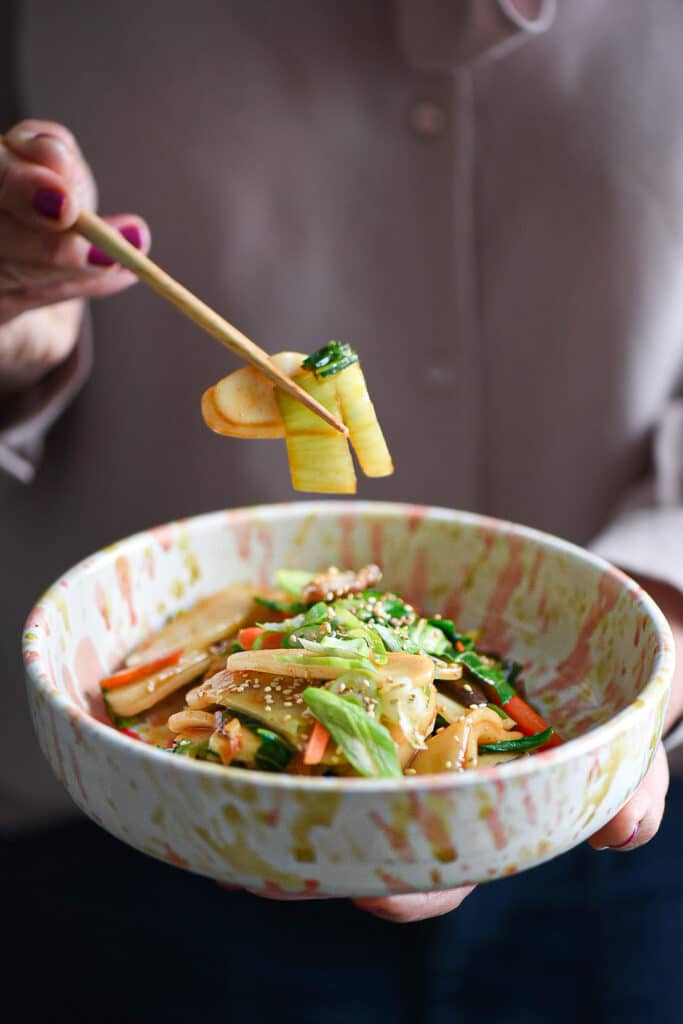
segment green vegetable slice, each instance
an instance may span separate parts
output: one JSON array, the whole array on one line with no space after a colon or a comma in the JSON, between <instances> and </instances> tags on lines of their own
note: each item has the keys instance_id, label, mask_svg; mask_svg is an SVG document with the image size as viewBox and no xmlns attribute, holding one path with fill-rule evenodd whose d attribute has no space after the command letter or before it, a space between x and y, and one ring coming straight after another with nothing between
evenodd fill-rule
<instances>
[{"instance_id":1,"label":"green vegetable slice","mask_svg":"<svg viewBox=\"0 0 683 1024\"><path fill-rule=\"evenodd\" d=\"M504 706L516 693L514 687L510 685L503 670L499 667L487 665L481 657L471 650L467 650L456 655L455 661L464 665L476 679L492 687L495 691L500 701Z\"/></svg>"},{"instance_id":2,"label":"green vegetable slice","mask_svg":"<svg viewBox=\"0 0 683 1024\"><path fill-rule=\"evenodd\" d=\"M317 377L324 378L340 372L350 365L358 361L358 354L346 343L333 340L307 357L302 363L303 367L314 372Z\"/></svg>"},{"instance_id":3,"label":"green vegetable slice","mask_svg":"<svg viewBox=\"0 0 683 1024\"><path fill-rule=\"evenodd\" d=\"M289 616L293 616L305 612L309 606L302 602L289 602L274 600L258 596L254 596L254 602L262 606Z\"/></svg>"},{"instance_id":4,"label":"green vegetable slice","mask_svg":"<svg viewBox=\"0 0 683 1024\"><path fill-rule=\"evenodd\" d=\"M547 743L552 736L554 731L551 727L541 732L518 739L486 744L479 745L479 753L505 753L522 752L534 749Z\"/></svg>"},{"instance_id":5,"label":"green vegetable slice","mask_svg":"<svg viewBox=\"0 0 683 1024\"><path fill-rule=\"evenodd\" d=\"M429 620L420 618L407 629L407 639L418 648L420 652L437 657L455 653L450 642L442 630L430 624Z\"/></svg>"},{"instance_id":6,"label":"green vegetable slice","mask_svg":"<svg viewBox=\"0 0 683 1024\"><path fill-rule=\"evenodd\" d=\"M254 731L262 741L254 759L256 767L263 771L282 772L288 767L294 752L291 746L279 735L260 726L255 726Z\"/></svg>"},{"instance_id":7,"label":"green vegetable slice","mask_svg":"<svg viewBox=\"0 0 683 1024\"><path fill-rule=\"evenodd\" d=\"M171 753L178 755L189 757L193 759L213 761L220 763L220 758L215 752L211 750L207 742L200 742L186 738L176 741L170 749Z\"/></svg>"},{"instance_id":8,"label":"green vegetable slice","mask_svg":"<svg viewBox=\"0 0 683 1024\"><path fill-rule=\"evenodd\" d=\"M373 718L361 707L356 698L346 699L324 688L308 687L303 692L303 698L317 720L324 725L351 765L360 774L367 777L400 778L402 774L395 745L388 730Z\"/></svg>"},{"instance_id":9,"label":"green vegetable slice","mask_svg":"<svg viewBox=\"0 0 683 1024\"><path fill-rule=\"evenodd\" d=\"M439 618L430 618L426 621L432 626L440 630L455 648L459 643L466 649L471 649L474 645L472 637L467 634L459 633L455 628L453 621L449 619Z\"/></svg>"},{"instance_id":10,"label":"green vegetable slice","mask_svg":"<svg viewBox=\"0 0 683 1024\"><path fill-rule=\"evenodd\" d=\"M276 585L294 598L301 598L303 589L314 577L314 573L301 570L280 570L275 573L275 579Z\"/></svg>"},{"instance_id":11,"label":"green vegetable slice","mask_svg":"<svg viewBox=\"0 0 683 1024\"><path fill-rule=\"evenodd\" d=\"M486 706L497 714L504 719L508 719L509 717L505 711L495 703L489 702Z\"/></svg>"},{"instance_id":12,"label":"green vegetable slice","mask_svg":"<svg viewBox=\"0 0 683 1024\"><path fill-rule=\"evenodd\" d=\"M367 673L373 676L377 674L377 670L369 660L361 657L351 658L335 656L318 656L313 654L295 658L284 655L279 655L277 660L286 664L306 665L312 667L327 667L338 668L342 671L351 672Z\"/></svg>"}]
</instances>

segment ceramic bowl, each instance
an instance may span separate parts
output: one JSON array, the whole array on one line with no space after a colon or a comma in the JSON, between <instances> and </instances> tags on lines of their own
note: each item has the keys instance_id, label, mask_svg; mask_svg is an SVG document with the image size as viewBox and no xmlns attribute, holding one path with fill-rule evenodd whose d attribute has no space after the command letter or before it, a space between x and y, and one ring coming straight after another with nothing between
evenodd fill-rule
<instances>
[{"instance_id":1,"label":"ceramic bowl","mask_svg":"<svg viewBox=\"0 0 683 1024\"><path fill-rule=\"evenodd\" d=\"M615 814L635 790L651 763L661 732L674 667L671 632L656 605L632 580L594 555L557 538L512 524L452 510L392 504L336 501L265 506L219 512L164 525L121 541L81 562L48 590L27 619L25 657L31 712L42 750L78 807L106 830L145 853L214 879L277 893L356 896L439 889L496 878L537 865L582 842ZM97 684L148 633L204 595L235 581L269 582L276 568L358 567L369 560L384 566L386 585L408 596L419 608L448 615L463 629L482 629L481 645L523 662L528 697L569 742L560 747L493 768L392 780L313 778L251 772L176 757L121 734L107 723Z\"/></svg>"}]
</instances>

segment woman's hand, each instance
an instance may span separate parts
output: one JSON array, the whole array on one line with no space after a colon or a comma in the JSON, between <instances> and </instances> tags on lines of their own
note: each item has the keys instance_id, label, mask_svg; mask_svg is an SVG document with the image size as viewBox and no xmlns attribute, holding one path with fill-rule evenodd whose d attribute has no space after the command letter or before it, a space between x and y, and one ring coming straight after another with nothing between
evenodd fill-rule
<instances>
[{"instance_id":1,"label":"woman's hand","mask_svg":"<svg viewBox=\"0 0 683 1024\"><path fill-rule=\"evenodd\" d=\"M133 285L136 276L117 265L83 239L66 231L75 221L81 209L95 209L96 191L93 177L72 134L60 124L27 119L5 132L0 149L0 388L5 390L26 386L64 359L75 343L81 311L73 300L112 294ZM149 230L141 218L126 213L106 218L135 246L146 251L149 246ZM36 317L33 312L44 307L52 307Z\"/></svg>"}]
</instances>

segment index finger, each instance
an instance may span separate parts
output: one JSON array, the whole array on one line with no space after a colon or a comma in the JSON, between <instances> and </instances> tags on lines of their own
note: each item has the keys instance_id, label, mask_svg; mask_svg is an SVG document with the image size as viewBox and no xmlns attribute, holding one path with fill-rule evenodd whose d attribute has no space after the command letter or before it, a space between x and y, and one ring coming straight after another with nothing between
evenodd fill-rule
<instances>
[{"instance_id":1,"label":"index finger","mask_svg":"<svg viewBox=\"0 0 683 1024\"><path fill-rule=\"evenodd\" d=\"M68 175L74 158L83 159L75 138L69 130L59 123L32 119L26 119L11 127L3 136L5 144L17 154L27 160L41 164L63 176Z\"/></svg>"},{"instance_id":2,"label":"index finger","mask_svg":"<svg viewBox=\"0 0 683 1024\"><path fill-rule=\"evenodd\" d=\"M71 226L82 208L92 208L95 203L95 186L89 170L70 134L64 129L58 134L34 132L23 123L7 132L0 146L0 208L16 220L33 228L62 231Z\"/></svg>"}]
</instances>

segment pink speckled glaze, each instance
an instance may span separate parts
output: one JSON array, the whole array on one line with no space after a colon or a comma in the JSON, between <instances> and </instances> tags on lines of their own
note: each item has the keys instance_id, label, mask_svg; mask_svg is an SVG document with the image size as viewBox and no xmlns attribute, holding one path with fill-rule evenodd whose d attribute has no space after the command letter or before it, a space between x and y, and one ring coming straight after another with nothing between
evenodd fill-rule
<instances>
[{"instance_id":1,"label":"pink speckled glaze","mask_svg":"<svg viewBox=\"0 0 683 1024\"><path fill-rule=\"evenodd\" d=\"M634 582L593 555L553 537L507 523L444 509L362 502L314 502L230 510L170 524L131 537L85 560L49 589L28 618L24 642L30 707L43 752L78 806L108 831L148 854L220 881L295 895L369 895L437 889L490 879L523 870L568 850L600 828L630 797L647 771L660 736L674 667L671 632L656 605ZM387 586L407 594L430 611L455 615L461 629L482 628L484 644L523 661L529 697L571 743L494 769L392 780L343 780L272 775L189 761L127 738L105 723L97 680L170 614L233 581L266 581L277 567L320 568L332 563L358 566L371 559L382 562Z\"/></svg>"}]
</instances>

